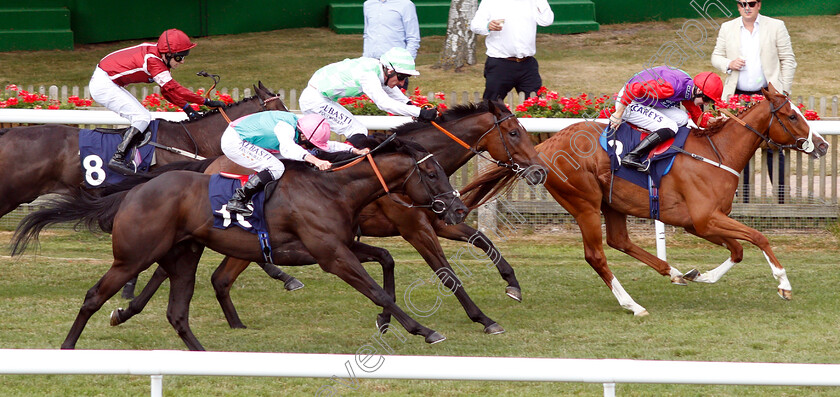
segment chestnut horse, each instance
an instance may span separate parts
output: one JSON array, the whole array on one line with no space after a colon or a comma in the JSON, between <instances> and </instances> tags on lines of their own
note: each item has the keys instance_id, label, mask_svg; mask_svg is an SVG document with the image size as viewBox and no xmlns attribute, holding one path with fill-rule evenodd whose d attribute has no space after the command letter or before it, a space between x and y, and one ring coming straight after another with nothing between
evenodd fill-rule
<instances>
[{"instance_id":1,"label":"chestnut horse","mask_svg":"<svg viewBox=\"0 0 840 397\"><path fill-rule=\"evenodd\" d=\"M30 214L21 221L13 240L13 254L20 254L32 238L37 238L43 228L52 223L74 221L94 225L111 234L114 258L112 266L88 292L62 348L72 350L90 317L130 279L157 261L169 275L171 286L167 318L190 350L204 350L188 325L189 304L194 288L196 268L204 248L251 261L262 260L263 252L259 239L254 235L237 227L214 229L208 194L209 175L188 171L170 171L130 190L98 198L80 191L70 197L54 200L51 207ZM405 193L410 201L418 204L435 203L439 210L438 217L452 224L462 222L468 212L433 156L416 144L394 140L385 151L374 154L379 172L368 161L339 172L324 173L298 162L286 161L286 172L280 183L274 184L264 206L269 231L272 260L290 265L318 263L325 272L333 273L390 313L412 334L424 336L427 343L444 341L444 336L419 324L396 305L396 297L384 290L368 274L357 259L356 252L370 246L354 241L353 222L360 208L391 191Z\"/></svg>"},{"instance_id":2,"label":"chestnut horse","mask_svg":"<svg viewBox=\"0 0 840 397\"><path fill-rule=\"evenodd\" d=\"M451 175L479 152L485 151L500 165L516 172L531 183L542 183L545 175L527 132L503 104L486 101L479 104L458 105L443 113L436 122L468 147L464 147L429 123L419 122L408 123L392 130L401 139L418 143L435 155L447 175ZM452 269L436 236L472 243L486 253L494 262L503 279L507 282L506 293L517 301L521 300L521 290L513 269L484 234L464 224L447 225L439 220L434 212L424 208L407 208L383 197L362 209L358 221L358 229L363 236L386 237L400 235L414 246L447 287L451 288L470 319L483 325L485 334L503 333L505 329L483 313L471 299L462 285L455 284ZM212 282L218 299L229 325L233 328L244 328L230 297L230 288L238 276L251 262L247 260L226 257L212 276ZM165 279L166 274L158 269L135 300L130 303L127 309L118 309L112 315L112 325L118 325L141 311L154 292ZM382 265L386 289L393 293L393 261L371 251L364 261L376 260ZM247 174L251 171L237 166L223 156L208 167L205 173L215 173L222 171ZM284 273L273 265L260 263L262 268L277 278ZM381 326L389 321L389 313L383 312L377 316L377 324Z\"/></svg>"},{"instance_id":3,"label":"chestnut horse","mask_svg":"<svg viewBox=\"0 0 840 397\"><path fill-rule=\"evenodd\" d=\"M7 214L21 204L30 202L47 193L64 193L76 187L83 186L85 175L79 156L79 128L65 125L48 124L13 128L0 130L0 169L4 170L0 181L0 216ZM220 112L216 110L205 114L197 120L182 122L161 121L157 135L157 144L182 151L188 156L214 157L221 155L220 138L227 124ZM231 119L263 110L287 110L280 98L260 84L254 87L256 95L226 107L225 111ZM163 148L155 148L156 165L161 165L190 158ZM103 166L109 159L103 159Z\"/></svg>"},{"instance_id":4,"label":"chestnut horse","mask_svg":"<svg viewBox=\"0 0 840 397\"><path fill-rule=\"evenodd\" d=\"M812 132L803 116L790 104L790 100L770 86L764 93L766 99L744 111L734 119L713 126L708 130L693 130L683 149L691 155L676 157L671 172L662 178L660 189L660 221L682 227L689 232L728 249L731 257L723 265L738 263L743 259L743 248L735 239L748 241L761 249L771 267L773 276L779 281L778 292L782 298L791 299L791 287L784 268L774 254L766 237L759 232L729 217L740 173L761 143L766 141L771 147L797 149L818 158L827 152L828 145L819 134ZM648 315L646 309L634 301L624 289L608 267L602 243L601 213L605 220L608 245L647 264L676 284L684 285L683 276L678 270L629 241L626 223L627 215L649 219L649 195L646 189L617 177L613 181L608 154L598 146L598 138L606 126L596 123L584 122L571 125L535 148L550 160L546 187L553 198L576 219L582 234L586 260L608 286L622 307L639 316ZM486 200L486 195L503 188L509 173L505 170L494 170L479 177L464 189L466 203L473 209Z\"/></svg>"}]
</instances>

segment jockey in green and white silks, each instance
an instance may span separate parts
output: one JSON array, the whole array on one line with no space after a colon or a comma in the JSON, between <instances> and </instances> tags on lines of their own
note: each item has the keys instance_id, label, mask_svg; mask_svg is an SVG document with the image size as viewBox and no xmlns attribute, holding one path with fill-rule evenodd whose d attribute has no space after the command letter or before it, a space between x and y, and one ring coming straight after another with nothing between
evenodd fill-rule
<instances>
[{"instance_id":1,"label":"jockey in green and white silks","mask_svg":"<svg viewBox=\"0 0 840 397\"><path fill-rule=\"evenodd\" d=\"M337 102L341 98L358 96L365 94L382 110L395 115L416 117L422 120L433 120L437 115L436 109L423 109L413 105L397 86L409 76L419 75L415 68L414 59L405 48L394 47L383 54L379 60L365 57L345 60L328 65L316 71L301 94L299 102L303 114L318 114L327 119L334 132L345 136L349 142L358 147L362 146L368 131L350 112ZM352 139L356 135L363 139Z\"/></svg>"}]
</instances>

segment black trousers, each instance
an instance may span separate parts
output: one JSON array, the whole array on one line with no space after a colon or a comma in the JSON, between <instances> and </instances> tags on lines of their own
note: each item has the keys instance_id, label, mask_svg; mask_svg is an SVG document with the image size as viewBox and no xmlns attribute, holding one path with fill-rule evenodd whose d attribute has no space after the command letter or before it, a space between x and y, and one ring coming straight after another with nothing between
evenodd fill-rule
<instances>
[{"instance_id":1,"label":"black trousers","mask_svg":"<svg viewBox=\"0 0 840 397\"><path fill-rule=\"evenodd\" d=\"M485 63L484 73L485 81L485 90L482 98L491 100L498 99L504 99L511 90L515 88L519 92L525 92L527 98L539 90L542 85L542 81L539 72L539 65L535 57L529 57L520 62L503 58L496 58L488 57Z\"/></svg>"}]
</instances>

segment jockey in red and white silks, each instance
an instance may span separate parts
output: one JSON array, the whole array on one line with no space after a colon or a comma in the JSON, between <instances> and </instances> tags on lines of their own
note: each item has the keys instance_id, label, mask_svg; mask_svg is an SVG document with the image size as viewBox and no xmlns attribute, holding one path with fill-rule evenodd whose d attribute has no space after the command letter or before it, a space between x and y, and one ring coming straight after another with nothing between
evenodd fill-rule
<instances>
[{"instance_id":1,"label":"jockey in red and white silks","mask_svg":"<svg viewBox=\"0 0 840 397\"><path fill-rule=\"evenodd\" d=\"M365 57L350 59L328 65L316 71L301 94L299 102L303 114L319 114L327 119L335 132L345 136L350 143L357 147L363 147L368 130L350 112L336 101L341 98L366 95L382 110L395 115L417 117L422 120L434 120L437 115L436 109L423 109L413 105L398 87L407 77L419 75L415 68L414 58L405 48L395 47L383 54L379 60Z\"/></svg>"}]
</instances>

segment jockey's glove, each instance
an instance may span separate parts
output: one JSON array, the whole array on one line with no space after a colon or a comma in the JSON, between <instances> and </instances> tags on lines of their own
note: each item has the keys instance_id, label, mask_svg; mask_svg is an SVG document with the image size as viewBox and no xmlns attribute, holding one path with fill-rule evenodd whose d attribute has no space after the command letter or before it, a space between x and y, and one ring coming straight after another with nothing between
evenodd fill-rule
<instances>
[{"instance_id":1,"label":"jockey's glove","mask_svg":"<svg viewBox=\"0 0 840 397\"><path fill-rule=\"evenodd\" d=\"M226 104L223 102L218 100L206 99L204 101L204 105L205 105L212 108L220 108L224 106Z\"/></svg>"},{"instance_id":2,"label":"jockey's glove","mask_svg":"<svg viewBox=\"0 0 840 397\"><path fill-rule=\"evenodd\" d=\"M184 111L187 115L190 120L194 120L200 117L199 113L190 106L190 104L186 104L183 108Z\"/></svg>"},{"instance_id":3,"label":"jockey's glove","mask_svg":"<svg viewBox=\"0 0 840 397\"><path fill-rule=\"evenodd\" d=\"M432 121L436 119L438 113L436 108L424 108L420 110L420 115L419 113L418 119L422 121Z\"/></svg>"}]
</instances>

